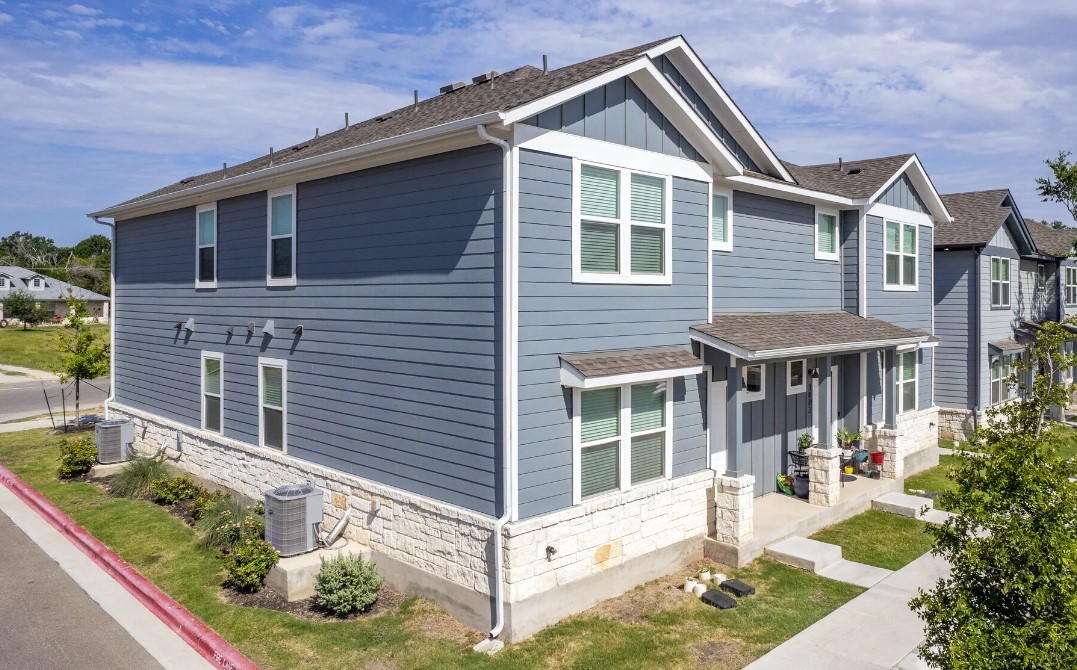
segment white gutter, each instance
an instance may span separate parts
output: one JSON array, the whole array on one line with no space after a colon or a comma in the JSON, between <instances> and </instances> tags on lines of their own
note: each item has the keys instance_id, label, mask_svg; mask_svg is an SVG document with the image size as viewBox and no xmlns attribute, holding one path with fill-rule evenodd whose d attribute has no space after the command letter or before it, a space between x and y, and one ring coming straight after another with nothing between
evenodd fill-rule
<instances>
[{"instance_id":1,"label":"white gutter","mask_svg":"<svg viewBox=\"0 0 1077 670\"><path fill-rule=\"evenodd\" d=\"M502 198L503 206L503 274L502 278L503 286L502 404L503 424L503 507L501 517L496 520L493 531L494 580L496 618L488 639L496 639L503 631L505 619L502 535L505 524L513 517L514 507L513 493L515 482L514 476L517 453L515 412L516 396L514 359L516 355L515 324L516 316L515 312L516 290L514 279L516 235L512 191L512 148L507 141L489 135L484 125L478 123L475 130L484 141L501 147L503 154Z\"/></svg>"},{"instance_id":2,"label":"white gutter","mask_svg":"<svg viewBox=\"0 0 1077 670\"><path fill-rule=\"evenodd\" d=\"M115 342L115 321L116 317L115 304L116 285L115 276L116 254L116 224L102 221L96 216L90 216L96 223L109 227L111 239L110 246L110 285L109 308L110 352L110 379L109 394L104 403L105 417L108 418L110 405L115 399L116 379L115 364L116 347Z\"/></svg>"}]
</instances>

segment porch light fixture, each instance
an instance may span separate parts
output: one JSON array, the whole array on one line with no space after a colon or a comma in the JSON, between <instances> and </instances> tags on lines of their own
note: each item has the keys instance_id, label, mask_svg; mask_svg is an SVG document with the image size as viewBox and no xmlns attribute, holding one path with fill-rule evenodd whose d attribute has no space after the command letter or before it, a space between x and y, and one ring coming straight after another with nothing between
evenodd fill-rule
<instances>
[{"instance_id":1,"label":"porch light fixture","mask_svg":"<svg viewBox=\"0 0 1077 670\"><path fill-rule=\"evenodd\" d=\"M811 368L808 373L810 377L814 379L818 379L819 377L819 369L817 368Z\"/></svg>"}]
</instances>

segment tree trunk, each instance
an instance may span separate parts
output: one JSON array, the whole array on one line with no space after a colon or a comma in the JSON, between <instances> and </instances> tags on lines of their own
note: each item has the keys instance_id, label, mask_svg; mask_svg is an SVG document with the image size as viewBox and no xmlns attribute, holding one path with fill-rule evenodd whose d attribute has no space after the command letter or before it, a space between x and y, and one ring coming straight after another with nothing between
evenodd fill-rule
<instances>
[{"instance_id":1,"label":"tree trunk","mask_svg":"<svg viewBox=\"0 0 1077 670\"><path fill-rule=\"evenodd\" d=\"M75 379L75 419L76 429L80 428L79 414L80 392L80 380L77 376Z\"/></svg>"}]
</instances>

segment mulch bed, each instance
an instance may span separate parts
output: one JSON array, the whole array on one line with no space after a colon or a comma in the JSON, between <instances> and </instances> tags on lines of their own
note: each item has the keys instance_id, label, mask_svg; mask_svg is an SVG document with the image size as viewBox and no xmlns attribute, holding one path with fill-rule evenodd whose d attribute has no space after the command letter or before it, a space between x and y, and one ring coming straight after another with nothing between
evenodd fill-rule
<instances>
[{"instance_id":1,"label":"mulch bed","mask_svg":"<svg viewBox=\"0 0 1077 670\"><path fill-rule=\"evenodd\" d=\"M266 587L255 593L244 593L224 585L219 591L220 599L229 604L267 609L284 612L305 620L321 622L336 621L345 621L376 616L388 612L396 611L406 598L406 596L385 586L381 588L377 599L372 607L364 612L342 617L338 617L318 607L311 598L289 603L284 596Z\"/></svg>"}]
</instances>

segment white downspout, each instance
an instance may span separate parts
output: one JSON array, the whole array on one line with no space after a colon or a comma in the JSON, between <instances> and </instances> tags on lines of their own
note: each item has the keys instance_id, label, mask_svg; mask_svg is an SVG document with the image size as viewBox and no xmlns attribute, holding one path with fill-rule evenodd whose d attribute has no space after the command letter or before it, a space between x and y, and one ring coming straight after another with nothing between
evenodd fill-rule
<instances>
[{"instance_id":1,"label":"white downspout","mask_svg":"<svg viewBox=\"0 0 1077 670\"><path fill-rule=\"evenodd\" d=\"M105 417L108 418L110 405L115 399L116 380L115 361L116 350L115 341L115 329L116 307L115 303L116 285L115 275L116 255L116 224L100 220L96 215L91 217L96 223L110 227L110 280L109 315L108 319L110 334L110 377L109 394L104 403Z\"/></svg>"},{"instance_id":2,"label":"white downspout","mask_svg":"<svg viewBox=\"0 0 1077 670\"><path fill-rule=\"evenodd\" d=\"M502 200L503 206L503 258L502 262L503 322L502 353L503 390L502 395L503 437L503 508L501 517L496 520L493 531L494 559L494 582L496 618L488 638L494 640L502 633L505 623L502 532L505 525L513 516L514 508L513 492L516 455L515 405L516 393L514 363L516 353L515 330L515 283L513 279L516 237L512 190L512 157L510 144L506 141L489 135L485 125L476 125L477 134L485 141L500 146L503 152Z\"/></svg>"}]
</instances>

